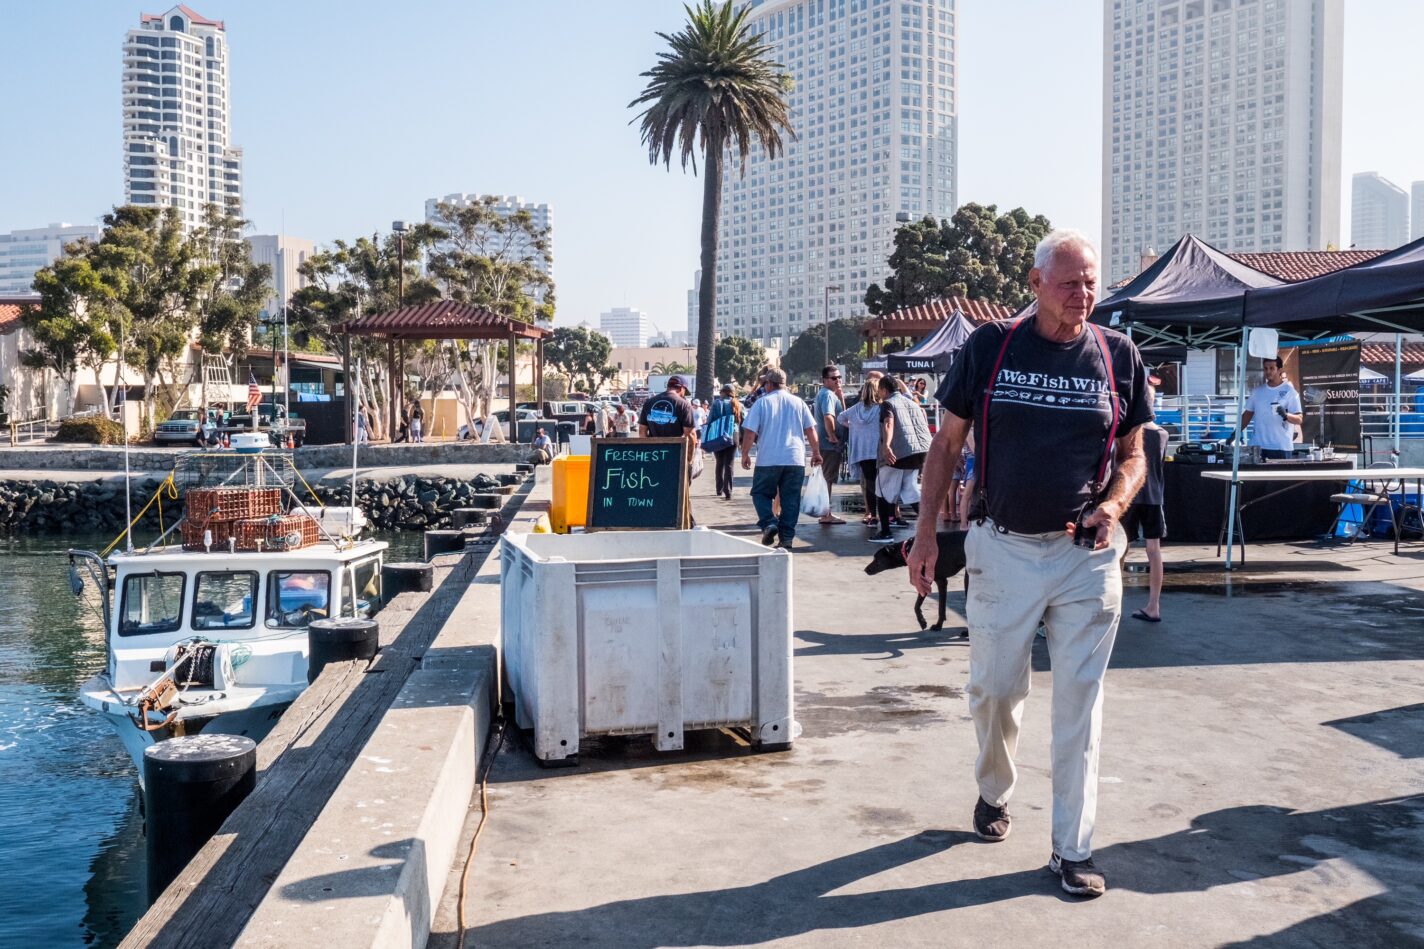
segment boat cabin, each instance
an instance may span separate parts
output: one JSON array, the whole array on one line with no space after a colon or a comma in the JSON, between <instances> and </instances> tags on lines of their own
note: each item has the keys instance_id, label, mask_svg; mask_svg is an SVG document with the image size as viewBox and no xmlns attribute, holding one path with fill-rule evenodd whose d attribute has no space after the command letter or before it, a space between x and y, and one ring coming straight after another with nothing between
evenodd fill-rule
<instances>
[{"instance_id":1,"label":"boat cabin","mask_svg":"<svg viewBox=\"0 0 1424 949\"><path fill-rule=\"evenodd\" d=\"M326 617L369 617L379 608L381 599L381 563L387 543L367 540L342 549L327 542L288 552L195 552L176 549L113 554L108 561L114 571L109 649L111 687L120 692L144 687L165 669L165 657L171 645L196 637L223 644L235 644L243 666L241 679L252 682L306 682L306 626L314 619Z\"/></svg>"}]
</instances>

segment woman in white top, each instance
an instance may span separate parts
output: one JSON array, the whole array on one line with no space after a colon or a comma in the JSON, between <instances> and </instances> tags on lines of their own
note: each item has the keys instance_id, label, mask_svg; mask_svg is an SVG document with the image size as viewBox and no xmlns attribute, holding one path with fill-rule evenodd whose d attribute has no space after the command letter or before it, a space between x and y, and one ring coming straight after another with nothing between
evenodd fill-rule
<instances>
[{"instance_id":1,"label":"woman in white top","mask_svg":"<svg viewBox=\"0 0 1424 949\"><path fill-rule=\"evenodd\" d=\"M849 429L849 441L847 462L852 469L859 471L866 508L866 514L862 522L868 526L876 523L876 497L875 490L877 457L880 438L880 410L878 389L874 380L867 380L860 388L857 402L842 411L837 417L837 423Z\"/></svg>"}]
</instances>

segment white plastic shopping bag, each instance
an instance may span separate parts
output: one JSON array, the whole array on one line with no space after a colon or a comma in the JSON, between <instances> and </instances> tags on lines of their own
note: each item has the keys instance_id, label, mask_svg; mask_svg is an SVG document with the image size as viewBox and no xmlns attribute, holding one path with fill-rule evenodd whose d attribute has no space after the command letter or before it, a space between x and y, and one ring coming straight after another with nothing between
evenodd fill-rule
<instances>
[{"instance_id":1,"label":"white plastic shopping bag","mask_svg":"<svg viewBox=\"0 0 1424 949\"><path fill-rule=\"evenodd\" d=\"M690 469L690 476L692 480L698 478L704 469L704 463L703 452L700 446L695 445L691 448L692 453Z\"/></svg>"},{"instance_id":2,"label":"white plastic shopping bag","mask_svg":"<svg viewBox=\"0 0 1424 949\"><path fill-rule=\"evenodd\" d=\"M830 498L828 486L819 468L811 468L802 491L800 513L804 516L812 518L819 518L830 513Z\"/></svg>"}]
</instances>

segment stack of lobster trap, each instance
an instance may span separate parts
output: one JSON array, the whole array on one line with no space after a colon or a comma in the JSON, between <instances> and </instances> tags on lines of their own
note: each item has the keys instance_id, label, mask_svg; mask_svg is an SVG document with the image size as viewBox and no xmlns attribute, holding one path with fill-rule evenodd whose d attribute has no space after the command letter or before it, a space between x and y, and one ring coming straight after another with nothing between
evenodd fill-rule
<instances>
[{"instance_id":1,"label":"stack of lobster trap","mask_svg":"<svg viewBox=\"0 0 1424 949\"><path fill-rule=\"evenodd\" d=\"M236 550L240 551L293 550L316 544L320 540L321 531L315 519L304 514L287 514L282 511L282 489L261 487L220 487L216 488L190 488L186 494L186 514L181 529L183 548L189 550Z\"/></svg>"}]
</instances>

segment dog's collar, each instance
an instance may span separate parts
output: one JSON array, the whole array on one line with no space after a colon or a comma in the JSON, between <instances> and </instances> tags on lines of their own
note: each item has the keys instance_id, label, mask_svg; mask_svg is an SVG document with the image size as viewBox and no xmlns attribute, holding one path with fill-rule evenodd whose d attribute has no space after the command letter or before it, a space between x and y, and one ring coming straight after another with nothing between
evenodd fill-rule
<instances>
[{"instance_id":1,"label":"dog's collar","mask_svg":"<svg viewBox=\"0 0 1424 949\"><path fill-rule=\"evenodd\" d=\"M902 541L901 548L902 558L907 564L910 544L913 538L908 538Z\"/></svg>"}]
</instances>

